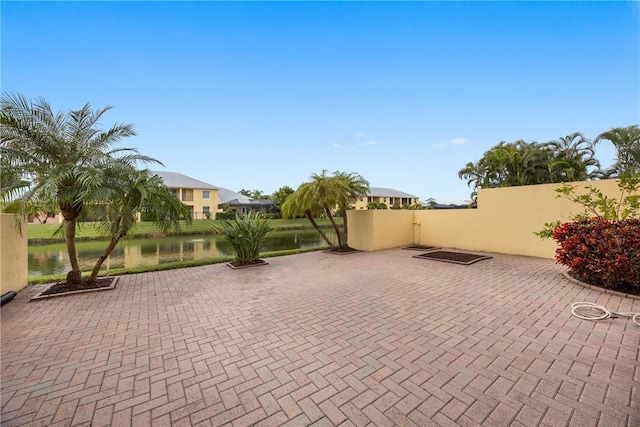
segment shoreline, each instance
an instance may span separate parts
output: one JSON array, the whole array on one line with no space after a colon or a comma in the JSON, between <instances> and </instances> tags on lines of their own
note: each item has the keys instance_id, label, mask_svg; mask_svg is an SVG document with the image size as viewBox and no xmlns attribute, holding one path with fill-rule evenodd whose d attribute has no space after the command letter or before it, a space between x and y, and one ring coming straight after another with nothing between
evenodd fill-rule
<instances>
[{"instance_id":1,"label":"shoreline","mask_svg":"<svg viewBox=\"0 0 640 427\"><path fill-rule=\"evenodd\" d=\"M164 238L167 237L194 236L213 235L217 235L222 233L197 231L187 232L173 233L160 233L156 232L150 233L134 233L124 238L127 239ZM65 238L27 238L28 245L45 245L65 242ZM270 232L304 230L315 230L311 225L300 225L298 226L291 226L275 227L270 230ZM76 242L91 241L106 241L110 240L109 237L101 236L88 236L80 237L76 236ZM331 225L323 225L319 228L331 228Z\"/></svg>"}]
</instances>

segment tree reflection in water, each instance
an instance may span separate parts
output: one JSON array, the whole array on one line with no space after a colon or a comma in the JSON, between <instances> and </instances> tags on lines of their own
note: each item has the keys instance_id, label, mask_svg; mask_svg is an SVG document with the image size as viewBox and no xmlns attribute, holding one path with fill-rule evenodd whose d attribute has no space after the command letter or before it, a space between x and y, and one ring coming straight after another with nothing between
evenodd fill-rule
<instances>
[{"instance_id":1,"label":"tree reflection in water","mask_svg":"<svg viewBox=\"0 0 640 427\"><path fill-rule=\"evenodd\" d=\"M211 236L203 236L188 236L126 240L120 243L105 262L102 271L124 267L129 268L144 265L152 265L177 261L193 260L234 255L230 244L221 235ZM65 243L42 245L29 245L28 252L28 271L29 277L58 274L63 274L70 270ZM299 231L277 231L269 233L267 240L262 248L262 252L320 247L325 244L315 230L301 230ZM86 241L77 243L78 256L81 269L88 272L104 249L106 241Z\"/></svg>"}]
</instances>

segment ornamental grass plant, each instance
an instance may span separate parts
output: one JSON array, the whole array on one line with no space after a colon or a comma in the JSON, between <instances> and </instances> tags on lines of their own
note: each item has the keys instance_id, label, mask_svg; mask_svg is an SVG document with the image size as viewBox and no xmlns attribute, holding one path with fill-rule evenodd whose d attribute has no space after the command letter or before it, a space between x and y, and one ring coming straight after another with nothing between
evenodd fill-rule
<instances>
[{"instance_id":1,"label":"ornamental grass plant","mask_svg":"<svg viewBox=\"0 0 640 427\"><path fill-rule=\"evenodd\" d=\"M235 265L247 265L255 263L259 261L260 250L266 239L266 235L271 229L271 224L269 220L263 218L258 212L246 214L243 218L237 215L234 220L218 220L212 223L214 230L224 234L226 239L231 245L235 253Z\"/></svg>"}]
</instances>

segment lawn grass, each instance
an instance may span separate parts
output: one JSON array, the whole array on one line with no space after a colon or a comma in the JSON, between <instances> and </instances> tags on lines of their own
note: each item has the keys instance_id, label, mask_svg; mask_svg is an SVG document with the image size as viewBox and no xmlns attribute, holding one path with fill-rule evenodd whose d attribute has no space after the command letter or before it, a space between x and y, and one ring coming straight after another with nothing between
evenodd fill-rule
<instances>
[{"instance_id":1,"label":"lawn grass","mask_svg":"<svg viewBox=\"0 0 640 427\"><path fill-rule=\"evenodd\" d=\"M189 225L181 224L181 233L169 233L165 234L151 222L139 222L129 235L130 238L152 237L182 235L215 234L212 225L216 220L195 220ZM27 235L29 242L33 243L42 242L53 242L64 241L64 235L54 236L55 231L60 228L60 224L27 224ZM275 219L271 221L272 230L276 231L302 229L308 229L312 228L308 220L304 219ZM76 234L76 240L99 240L106 238L98 232L97 223L82 223L78 228ZM324 227L332 226L327 218L320 218L316 220L319 226ZM336 222L340 225L342 224L342 218L336 218Z\"/></svg>"}]
</instances>

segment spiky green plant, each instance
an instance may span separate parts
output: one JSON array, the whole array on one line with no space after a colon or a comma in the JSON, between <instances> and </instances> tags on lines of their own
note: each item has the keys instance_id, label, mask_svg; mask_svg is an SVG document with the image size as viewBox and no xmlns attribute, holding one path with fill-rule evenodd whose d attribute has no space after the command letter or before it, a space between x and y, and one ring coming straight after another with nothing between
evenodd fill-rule
<instances>
[{"instance_id":1,"label":"spiky green plant","mask_svg":"<svg viewBox=\"0 0 640 427\"><path fill-rule=\"evenodd\" d=\"M250 264L256 262L259 258L261 248L266 239L266 235L271 229L270 221L265 219L258 213L250 213L242 217L237 216L232 220L218 220L213 223L213 227L218 232L225 233L225 238L231 245L235 253L236 259L236 263L243 265Z\"/></svg>"}]
</instances>

